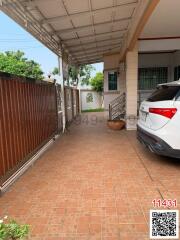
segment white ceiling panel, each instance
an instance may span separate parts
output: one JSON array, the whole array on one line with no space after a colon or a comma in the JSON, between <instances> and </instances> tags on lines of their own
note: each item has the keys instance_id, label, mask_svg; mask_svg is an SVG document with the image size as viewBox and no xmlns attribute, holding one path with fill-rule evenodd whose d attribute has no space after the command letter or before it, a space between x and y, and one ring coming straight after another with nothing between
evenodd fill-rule
<instances>
[{"instance_id":1,"label":"white ceiling panel","mask_svg":"<svg viewBox=\"0 0 180 240\"><path fill-rule=\"evenodd\" d=\"M96 33L100 33L107 32L107 31L111 32L112 24L104 24L106 25L96 26L95 25L95 29Z\"/></svg>"},{"instance_id":2,"label":"white ceiling panel","mask_svg":"<svg viewBox=\"0 0 180 240\"><path fill-rule=\"evenodd\" d=\"M101 42L97 42L97 45L100 46L107 46L109 44L110 47L112 43L113 44L119 44L120 46L120 40L113 40L109 39L108 41Z\"/></svg>"},{"instance_id":3,"label":"white ceiling panel","mask_svg":"<svg viewBox=\"0 0 180 240\"><path fill-rule=\"evenodd\" d=\"M125 6L117 7L115 11L115 19L121 19L131 17L134 11L134 5L129 5Z\"/></svg>"},{"instance_id":4,"label":"white ceiling panel","mask_svg":"<svg viewBox=\"0 0 180 240\"><path fill-rule=\"evenodd\" d=\"M109 33L108 34L106 33L102 35L97 35L96 38L98 40L103 40L110 39L112 37L117 37L121 38L123 35L123 33L119 32L116 33L115 31L115 33L113 32Z\"/></svg>"},{"instance_id":5,"label":"white ceiling panel","mask_svg":"<svg viewBox=\"0 0 180 240\"><path fill-rule=\"evenodd\" d=\"M110 21L111 21L113 12L112 11L111 9L107 10L109 9L105 10L104 10L100 12L98 12L95 14L94 15L94 23L101 23L107 21L105 22Z\"/></svg>"},{"instance_id":6,"label":"white ceiling panel","mask_svg":"<svg viewBox=\"0 0 180 240\"><path fill-rule=\"evenodd\" d=\"M80 37L84 37L88 35L94 34L93 27L89 27L80 31L78 31L78 36Z\"/></svg>"},{"instance_id":7,"label":"white ceiling panel","mask_svg":"<svg viewBox=\"0 0 180 240\"><path fill-rule=\"evenodd\" d=\"M89 9L89 5L88 0L64 0L64 2L67 8L69 14L81 12L90 10Z\"/></svg>"},{"instance_id":8,"label":"white ceiling panel","mask_svg":"<svg viewBox=\"0 0 180 240\"><path fill-rule=\"evenodd\" d=\"M139 1L137 0L115 0L117 1L117 5L122 5L127 4L127 5L131 3L136 3Z\"/></svg>"},{"instance_id":9,"label":"white ceiling panel","mask_svg":"<svg viewBox=\"0 0 180 240\"><path fill-rule=\"evenodd\" d=\"M122 22L116 23L118 22L113 23L113 31L121 30L126 29L127 29L129 21L128 23L128 21L124 21Z\"/></svg>"},{"instance_id":10,"label":"white ceiling panel","mask_svg":"<svg viewBox=\"0 0 180 240\"><path fill-rule=\"evenodd\" d=\"M37 6L41 11L46 18L49 18L53 17L66 15L66 12L61 1L59 0L48 0L50 1L44 0L46 1L37 1L36 4Z\"/></svg>"},{"instance_id":11,"label":"white ceiling panel","mask_svg":"<svg viewBox=\"0 0 180 240\"><path fill-rule=\"evenodd\" d=\"M90 48L95 48L96 47L96 43L91 43L93 44L83 45L83 47L86 51L86 48L88 50Z\"/></svg>"},{"instance_id":12,"label":"white ceiling panel","mask_svg":"<svg viewBox=\"0 0 180 240\"><path fill-rule=\"evenodd\" d=\"M79 46L80 45L76 46L70 47L70 51L75 52L84 50L84 46L83 45Z\"/></svg>"},{"instance_id":13,"label":"white ceiling panel","mask_svg":"<svg viewBox=\"0 0 180 240\"><path fill-rule=\"evenodd\" d=\"M111 39L111 35L107 34L109 35L103 36L105 35L100 36L102 35L96 37L97 42L98 41L107 40Z\"/></svg>"},{"instance_id":14,"label":"white ceiling panel","mask_svg":"<svg viewBox=\"0 0 180 240\"><path fill-rule=\"evenodd\" d=\"M76 15L77 16L71 16L71 18L75 27L82 26L90 25L91 23L91 18L89 13L85 14L82 14L81 17L80 17Z\"/></svg>"},{"instance_id":15,"label":"white ceiling panel","mask_svg":"<svg viewBox=\"0 0 180 240\"><path fill-rule=\"evenodd\" d=\"M95 37L89 37L85 38L80 38L81 42L86 43L95 41Z\"/></svg>"},{"instance_id":16,"label":"white ceiling panel","mask_svg":"<svg viewBox=\"0 0 180 240\"><path fill-rule=\"evenodd\" d=\"M112 7L113 5L113 0L102 0L104 1L91 0L92 4L92 8L93 10L103 8Z\"/></svg>"},{"instance_id":17,"label":"white ceiling panel","mask_svg":"<svg viewBox=\"0 0 180 240\"><path fill-rule=\"evenodd\" d=\"M79 39L73 40L75 39L71 40L65 41L66 45L69 46L77 44L81 44L81 41Z\"/></svg>"},{"instance_id":18,"label":"white ceiling panel","mask_svg":"<svg viewBox=\"0 0 180 240\"><path fill-rule=\"evenodd\" d=\"M51 24L56 31L63 30L64 29L68 29L73 27L71 21L68 19L63 19L60 21L56 21L52 23Z\"/></svg>"},{"instance_id":19,"label":"white ceiling panel","mask_svg":"<svg viewBox=\"0 0 180 240\"><path fill-rule=\"evenodd\" d=\"M58 35L60 36L62 40L65 40L77 38L78 40L76 33L63 33Z\"/></svg>"},{"instance_id":20,"label":"white ceiling panel","mask_svg":"<svg viewBox=\"0 0 180 240\"><path fill-rule=\"evenodd\" d=\"M180 1L178 0L168 1L170 0L162 0L164 1L160 1L153 13L149 19L141 34L142 39L143 38L148 38L175 37L180 36L180 16L179 12L180 6Z\"/></svg>"},{"instance_id":21,"label":"white ceiling panel","mask_svg":"<svg viewBox=\"0 0 180 240\"><path fill-rule=\"evenodd\" d=\"M34 35L56 54L59 54L59 40L62 40L66 49L70 51L73 58L73 53L76 55L81 55L81 62L84 63L100 61L104 52L111 53L115 51L119 51L121 45L122 37L127 31L134 9L137 5L137 0L21 0L17 1L27 8L27 13L34 16L33 22L40 23L36 26L41 26L47 35L46 41L44 43L38 36L36 30L28 31ZM18 19L19 17L16 11L11 8L12 12L10 15L13 19ZM145 34L150 32L147 27ZM47 34L53 34L54 38L50 38L52 36ZM41 32L41 28L39 27L38 31ZM21 6L18 11L22 11ZM10 2L16 0L8 0ZM20 15L24 15L23 11ZM18 22L22 22L20 18ZM166 23L166 27L168 25L170 23ZM167 2L169 0L162 0ZM93 21L91 20L93 15ZM77 46L70 47L74 45Z\"/></svg>"}]
</instances>

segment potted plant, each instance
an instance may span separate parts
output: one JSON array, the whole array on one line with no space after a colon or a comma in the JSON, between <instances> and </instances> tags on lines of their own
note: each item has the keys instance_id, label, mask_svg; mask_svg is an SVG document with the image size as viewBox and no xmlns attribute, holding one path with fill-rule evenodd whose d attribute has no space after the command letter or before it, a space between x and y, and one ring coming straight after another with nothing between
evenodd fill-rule
<instances>
[{"instance_id":1,"label":"potted plant","mask_svg":"<svg viewBox=\"0 0 180 240\"><path fill-rule=\"evenodd\" d=\"M120 119L115 119L117 120L109 120L107 121L107 125L110 129L115 130L120 130L124 128L125 126L125 121L124 121Z\"/></svg>"}]
</instances>

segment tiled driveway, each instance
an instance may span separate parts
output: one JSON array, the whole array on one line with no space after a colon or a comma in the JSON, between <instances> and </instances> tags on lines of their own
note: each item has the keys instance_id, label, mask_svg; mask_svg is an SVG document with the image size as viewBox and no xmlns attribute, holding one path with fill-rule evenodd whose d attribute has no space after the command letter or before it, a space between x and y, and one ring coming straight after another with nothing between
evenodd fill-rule
<instances>
[{"instance_id":1,"label":"tiled driveway","mask_svg":"<svg viewBox=\"0 0 180 240\"><path fill-rule=\"evenodd\" d=\"M180 199L180 161L156 156L145 149L138 143L135 136L135 132L120 131L112 131L108 129L102 113L97 113L98 121L96 121L94 114L83 115L81 124L76 123L72 125L67 133L63 136L18 180L0 200L0 215L8 215L17 219L20 221L31 224L31 235L30 239L46 240L75 239L103 239L108 240L113 239L130 240L139 239L149 239L148 235L149 209L152 209L152 200L156 198L175 198Z\"/></svg>"}]
</instances>

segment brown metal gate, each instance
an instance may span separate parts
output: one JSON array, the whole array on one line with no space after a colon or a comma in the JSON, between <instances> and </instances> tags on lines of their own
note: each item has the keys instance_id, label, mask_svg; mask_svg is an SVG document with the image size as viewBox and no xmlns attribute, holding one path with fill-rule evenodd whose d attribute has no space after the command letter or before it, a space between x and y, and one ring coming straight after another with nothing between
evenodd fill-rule
<instances>
[{"instance_id":1,"label":"brown metal gate","mask_svg":"<svg viewBox=\"0 0 180 240\"><path fill-rule=\"evenodd\" d=\"M27 79L13 76L8 74L0 73L0 185L20 167L46 143L51 138L55 135L58 129L57 100L57 94L55 85L50 83L42 83L31 82Z\"/></svg>"}]
</instances>

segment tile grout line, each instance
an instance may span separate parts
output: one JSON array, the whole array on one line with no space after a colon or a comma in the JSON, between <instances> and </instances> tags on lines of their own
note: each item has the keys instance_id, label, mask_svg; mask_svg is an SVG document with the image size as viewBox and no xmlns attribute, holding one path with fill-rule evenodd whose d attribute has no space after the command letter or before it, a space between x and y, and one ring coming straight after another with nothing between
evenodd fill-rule
<instances>
[{"instance_id":1,"label":"tile grout line","mask_svg":"<svg viewBox=\"0 0 180 240\"><path fill-rule=\"evenodd\" d=\"M147 174L152 182L156 182L155 181L151 175L144 162L138 152L136 148L132 143L129 137L128 137L127 133L125 134L127 138L130 143L130 144L134 150L140 162L144 168ZM164 196L163 195L158 187L155 187L156 190L159 194L162 199L163 200L164 200ZM148 223L145 215L143 209L142 212L143 210L143 216L144 214L147 223ZM141 208L142 209L142 206Z\"/></svg>"}]
</instances>

